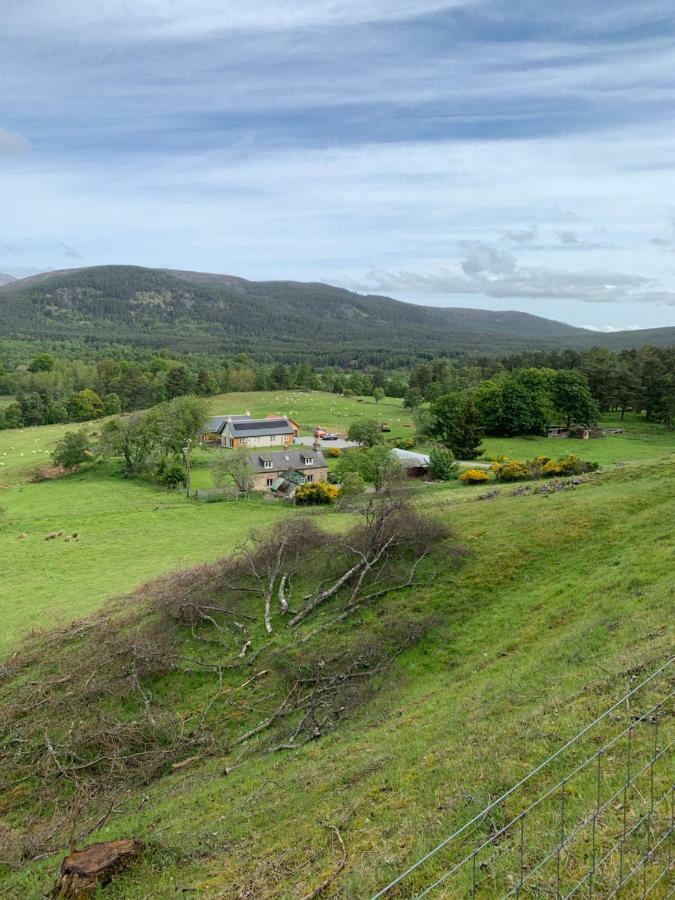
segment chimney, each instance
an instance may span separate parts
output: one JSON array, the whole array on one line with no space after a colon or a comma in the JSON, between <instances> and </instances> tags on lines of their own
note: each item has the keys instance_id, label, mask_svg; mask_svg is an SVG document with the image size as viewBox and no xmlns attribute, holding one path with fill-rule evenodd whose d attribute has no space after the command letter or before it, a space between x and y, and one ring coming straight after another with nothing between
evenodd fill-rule
<instances>
[{"instance_id":1,"label":"chimney","mask_svg":"<svg viewBox=\"0 0 675 900\"><path fill-rule=\"evenodd\" d=\"M321 448L321 443L319 438L315 437L312 447L315 452L319 452Z\"/></svg>"}]
</instances>

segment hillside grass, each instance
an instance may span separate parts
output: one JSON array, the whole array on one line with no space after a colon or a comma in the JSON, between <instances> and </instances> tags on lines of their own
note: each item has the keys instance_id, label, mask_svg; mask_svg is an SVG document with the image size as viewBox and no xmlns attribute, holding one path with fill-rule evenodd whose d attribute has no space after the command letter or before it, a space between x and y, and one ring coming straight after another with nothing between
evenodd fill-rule
<instances>
[{"instance_id":1,"label":"hillside grass","mask_svg":"<svg viewBox=\"0 0 675 900\"><path fill-rule=\"evenodd\" d=\"M386 437L414 437L413 417L411 410L405 409L400 399L386 397L377 404L372 397L346 397L336 394L314 391L298 391L288 390L222 394L209 398L209 411L213 415L239 414L249 411L254 417L272 415L288 416L298 423L302 434L309 435L317 427L346 436L350 423L357 419L366 418L388 423L392 431Z\"/></svg>"},{"instance_id":2,"label":"hillside grass","mask_svg":"<svg viewBox=\"0 0 675 900\"><path fill-rule=\"evenodd\" d=\"M169 898L186 893L213 898L250 897L302 897L334 873L341 853L331 826L338 828L345 845L346 864L325 895L364 899L517 780L626 691L637 668L649 671L665 659L673 644L674 561L675 463L632 464L593 477L576 489L548 496L515 496L505 493L492 502L474 502L475 488L434 504L437 514L453 526L470 553L459 569L449 565L430 585L387 601L401 618L425 617L433 622L424 639L399 657L370 704L352 714L339 730L299 750L259 756L227 776L222 772L230 757L203 762L119 799L117 815L89 840L135 835L149 842L145 860L105 890L113 898ZM60 857L53 857L6 878L7 896L38 898L53 880ZM212 697L213 686L193 677L174 684L178 709L198 710ZM355 642L377 622L376 611L359 617L340 634L340 641ZM425 878L440 874L440 860L424 872ZM335 638L329 630L322 640L327 654Z\"/></svg>"}]
</instances>

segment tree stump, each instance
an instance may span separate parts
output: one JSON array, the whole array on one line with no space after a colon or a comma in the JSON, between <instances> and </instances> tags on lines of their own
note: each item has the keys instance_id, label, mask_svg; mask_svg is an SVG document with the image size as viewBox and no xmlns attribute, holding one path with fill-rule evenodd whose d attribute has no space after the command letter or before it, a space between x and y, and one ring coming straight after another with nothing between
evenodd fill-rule
<instances>
[{"instance_id":1,"label":"tree stump","mask_svg":"<svg viewBox=\"0 0 675 900\"><path fill-rule=\"evenodd\" d=\"M61 875L52 895L56 900L85 900L93 895L98 885L106 884L140 854L143 847L142 843L132 838L91 844L82 850L76 850L64 859L61 865Z\"/></svg>"}]
</instances>

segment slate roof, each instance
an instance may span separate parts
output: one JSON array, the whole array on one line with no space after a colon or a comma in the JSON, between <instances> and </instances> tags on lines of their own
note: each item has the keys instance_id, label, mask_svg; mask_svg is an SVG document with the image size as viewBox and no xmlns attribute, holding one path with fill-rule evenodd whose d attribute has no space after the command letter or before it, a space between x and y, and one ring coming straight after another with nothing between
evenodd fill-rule
<instances>
[{"instance_id":1,"label":"slate roof","mask_svg":"<svg viewBox=\"0 0 675 900\"><path fill-rule=\"evenodd\" d=\"M227 420L227 416L216 416L207 420L205 424L199 429L199 434L214 433L221 433Z\"/></svg>"},{"instance_id":2,"label":"slate roof","mask_svg":"<svg viewBox=\"0 0 675 900\"><path fill-rule=\"evenodd\" d=\"M287 418L279 418L275 419L248 419L244 421L231 421L228 423L230 432L233 437L243 437L270 436L295 433L293 427Z\"/></svg>"},{"instance_id":3,"label":"slate roof","mask_svg":"<svg viewBox=\"0 0 675 900\"><path fill-rule=\"evenodd\" d=\"M251 453L250 457L252 468L256 474L262 474L266 472L285 472L290 469L303 471L327 466L322 452L291 450L267 453ZM272 468L264 468L263 460L272 461ZM305 462L309 458L314 459L311 464Z\"/></svg>"},{"instance_id":4,"label":"slate roof","mask_svg":"<svg viewBox=\"0 0 675 900\"><path fill-rule=\"evenodd\" d=\"M243 414L239 415L224 415L211 417L207 421L199 430L199 434L212 433L222 433L227 422L239 422L252 420L250 414Z\"/></svg>"}]
</instances>

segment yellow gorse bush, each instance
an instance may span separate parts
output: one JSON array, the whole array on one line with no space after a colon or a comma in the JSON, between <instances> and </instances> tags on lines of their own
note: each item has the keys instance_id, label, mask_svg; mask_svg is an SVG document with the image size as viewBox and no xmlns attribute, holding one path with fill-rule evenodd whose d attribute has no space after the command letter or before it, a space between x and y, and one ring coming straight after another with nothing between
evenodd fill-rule
<instances>
[{"instance_id":1,"label":"yellow gorse bush","mask_svg":"<svg viewBox=\"0 0 675 900\"><path fill-rule=\"evenodd\" d=\"M484 470L476 469L468 469L459 476L459 481L468 484L478 484L489 480L489 475Z\"/></svg>"}]
</instances>

